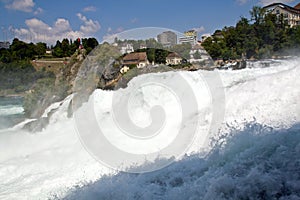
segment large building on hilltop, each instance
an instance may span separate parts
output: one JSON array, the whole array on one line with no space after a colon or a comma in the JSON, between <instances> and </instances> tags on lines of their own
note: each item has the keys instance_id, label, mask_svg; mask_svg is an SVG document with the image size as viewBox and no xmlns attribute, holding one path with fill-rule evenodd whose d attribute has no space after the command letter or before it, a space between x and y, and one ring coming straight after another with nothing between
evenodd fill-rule
<instances>
[{"instance_id":1,"label":"large building on hilltop","mask_svg":"<svg viewBox=\"0 0 300 200\"><path fill-rule=\"evenodd\" d=\"M264 8L267 12L271 12L272 14L279 15L283 14L284 19L290 27L299 26L300 24L300 3L299 3L294 7L289 6L282 3L274 3L269 5L264 7Z\"/></svg>"},{"instance_id":2,"label":"large building on hilltop","mask_svg":"<svg viewBox=\"0 0 300 200\"><path fill-rule=\"evenodd\" d=\"M193 46L197 44L197 33L198 35L197 31L193 30L189 30L191 31L187 31L184 33L184 37L180 37L179 39L179 43L181 44L185 43L189 43Z\"/></svg>"},{"instance_id":3,"label":"large building on hilltop","mask_svg":"<svg viewBox=\"0 0 300 200\"><path fill-rule=\"evenodd\" d=\"M171 31L166 31L162 33L157 36L157 38L158 42L162 44L165 48L166 47L172 46L177 44L177 37L176 33L175 33Z\"/></svg>"}]
</instances>

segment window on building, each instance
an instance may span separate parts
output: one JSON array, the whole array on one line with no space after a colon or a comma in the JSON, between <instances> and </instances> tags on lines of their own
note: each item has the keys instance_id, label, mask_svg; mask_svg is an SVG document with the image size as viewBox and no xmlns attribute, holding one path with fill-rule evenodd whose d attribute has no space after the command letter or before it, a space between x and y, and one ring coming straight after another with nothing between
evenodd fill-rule
<instances>
[{"instance_id":1,"label":"window on building","mask_svg":"<svg viewBox=\"0 0 300 200\"><path fill-rule=\"evenodd\" d=\"M289 17L288 13L284 13L284 18L288 18Z\"/></svg>"}]
</instances>

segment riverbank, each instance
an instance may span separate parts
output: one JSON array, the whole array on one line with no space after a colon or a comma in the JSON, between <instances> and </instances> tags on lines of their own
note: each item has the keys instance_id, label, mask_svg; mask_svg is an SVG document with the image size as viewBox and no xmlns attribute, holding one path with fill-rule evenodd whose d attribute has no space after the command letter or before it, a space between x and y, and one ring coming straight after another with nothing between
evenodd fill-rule
<instances>
[{"instance_id":1,"label":"riverbank","mask_svg":"<svg viewBox=\"0 0 300 200\"><path fill-rule=\"evenodd\" d=\"M0 90L0 97L25 97L26 93L27 92L14 92L16 91L12 89L8 89L6 90Z\"/></svg>"}]
</instances>

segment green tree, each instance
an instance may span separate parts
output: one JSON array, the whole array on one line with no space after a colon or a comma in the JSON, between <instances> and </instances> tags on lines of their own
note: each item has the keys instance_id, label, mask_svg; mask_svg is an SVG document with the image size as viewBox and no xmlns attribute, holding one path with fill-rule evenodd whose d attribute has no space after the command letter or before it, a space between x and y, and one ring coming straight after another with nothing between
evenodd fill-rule
<instances>
[{"instance_id":1,"label":"green tree","mask_svg":"<svg viewBox=\"0 0 300 200\"><path fill-rule=\"evenodd\" d=\"M13 41L11 47L10 45L10 49L12 53L12 59L15 60L31 59L33 58L35 54L34 49L34 44L28 44L24 42L19 40L20 39L15 38Z\"/></svg>"},{"instance_id":2,"label":"green tree","mask_svg":"<svg viewBox=\"0 0 300 200\"><path fill-rule=\"evenodd\" d=\"M184 44L179 44L175 45L170 48L170 51L178 53L180 56L186 59L189 59L190 57L190 50L192 49L192 45L189 43L182 43Z\"/></svg>"},{"instance_id":3,"label":"green tree","mask_svg":"<svg viewBox=\"0 0 300 200\"><path fill-rule=\"evenodd\" d=\"M144 42L146 42L146 47L148 48L163 49L163 48L162 44L158 43L155 39L151 38L149 39L148 39Z\"/></svg>"},{"instance_id":4,"label":"green tree","mask_svg":"<svg viewBox=\"0 0 300 200\"><path fill-rule=\"evenodd\" d=\"M11 62L12 60L12 56L9 50L7 49L2 48L1 50L0 48L0 62L7 63Z\"/></svg>"},{"instance_id":5,"label":"green tree","mask_svg":"<svg viewBox=\"0 0 300 200\"><path fill-rule=\"evenodd\" d=\"M276 15L271 13L267 13L263 8L256 6L250 11L251 17L250 21L249 19L243 17L238 21L235 27L224 27L222 31L218 30L214 33L213 37L206 39L202 44L203 46L213 59L221 58L225 60L229 59L244 58L244 57L251 58L263 58L270 57L274 55L279 55L289 48L300 48L300 27L289 27L283 15Z\"/></svg>"},{"instance_id":6,"label":"green tree","mask_svg":"<svg viewBox=\"0 0 300 200\"><path fill-rule=\"evenodd\" d=\"M166 63L166 57L168 56L169 52L169 51L161 49L155 49L155 63L164 64Z\"/></svg>"},{"instance_id":7,"label":"green tree","mask_svg":"<svg viewBox=\"0 0 300 200\"><path fill-rule=\"evenodd\" d=\"M155 61L155 49L153 48L148 48L146 52L147 52L147 57L150 63L153 63L151 62Z\"/></svg>"},{"instance_id":8,"label":"green tree","mask_svg":"<svg viewBox=\"0 0 300 200\"><path fill-rule=\"evenodd\" d=\"M252 22L253 20L254 22L254 24L259 25L263 23L264 18L265 14L265 10L262 8L258 6L254 6L250 12Z\"/></svg>"},{"instance_id":9,"label":"green tree","mask_svg":"<svg viewBox=\"0 0 300 200\"><path fill-rule=\"evenodd\" d=\"M62 40L61 45L61 49L63 52L63 56L65 57L70 56L69 51L70 47L69 40L65 38L65 39Z\"/></svg>"},{"instance_id":10,"label":"green tree","mask_svg":"<svg viewBox=\"0 0 300 200\"><path fill-rule=\"evenodd\" d=\"M84 38L83 40L82 38L82 43L83 47L87 50L87 54L91 52L94 48L98 46L99 43L98 42L96 38Z\"/></svg>"},{"instance_id":11,"label":"green tree","mask_svg":"<svg viewBox=\"0 0 300 200\"><path fill-rule=\"evenodd\" d=\"M217 59L220 58L222 53L221 50L220 46L216 43L212 37L207 38L205 41L203 41L202 45L208 53L213 59Z\"/></svg>"},{"instance_id":12,"label":"green tree","mask_svg":"<svg viewBox=\"0 0 300 200\"><path fill-rule=\"evenodd\" d=\"M35 51L36 55L41 56L45 54L47 47L46 43L45 43L40 42L36 44L35 47Z\"/></svg>"},{"instance_id":13,"label":"green tree","mask_svg":"<svg viewBox=\"0 0 300 200\"><path fill-rule=\"evenodd\" d=\"M53 52L53 56L58 57L60 58L64 56L64 52L61 47L55 47Z\"/></svg>"}]
</instances>

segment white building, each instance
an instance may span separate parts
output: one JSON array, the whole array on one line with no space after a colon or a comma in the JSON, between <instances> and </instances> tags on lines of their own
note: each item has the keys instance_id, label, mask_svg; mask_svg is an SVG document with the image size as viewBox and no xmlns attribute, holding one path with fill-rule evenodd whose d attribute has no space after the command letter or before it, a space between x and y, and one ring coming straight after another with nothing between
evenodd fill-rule
<instances>
[{"instance_id":1,"label":"white building","mask_svg":"<svg viewBox=\"0 0 300 200\"><path fill-rule=\"evenodd\" d=\"M267 12L271 12L273 14L278 15L276 16L282 15L284 19L290 27L292 27L300 25L300 3L298 4L294 7L289 6L282 3L274 3L269 5L264 7L264 8Z\"/></svg>"},{"instance_id":2,"label":"white building","mask_svg":"<svg viewBox=\"0 0 300 200\"><path fill-rule=\"evenodd\" d=\"M177 65L181 64L182 60L181 55L180 57L177 53L173 52L169 54L166 58L166 64L169 65Z\"/></svg>"},{"instance_id":3,"label":"white building","mask_svg":"<svg viewBox=\"0 0 300 200\"><path fill-rule=\"evenodd\" d=\"M201 40L202 42L211 37L211 35L209 34L204 34L201 36Z\"/></svg>"},{"instance_id":4,"label":"white building","mask_svg":"<svg viewBox=\"0 0 300 200\"><path fill-rule=\"evenodd\" d=\"M120 52L123 54L128 54L134 52L134 49L132 44L129 44L128 43L124 44L122 47L121 45Z\"/></svg>"},{"instance_id":5,"label":"white building","mask_svg":"<svg viewBox=\"0 0 300 200\"><path fill-rule=\"evenodd\" d=\"M120 73L123 74L127 73L130 69L128 66L125 66L120 69Z\"/></svg>"},{"instance_id":6,"label":"white building","mask_svg":"<svg viewBox=\"0 0 300 200\"><path fill-rule=\"evenodd\" d=\"M189 43L193 46L197 44L197 33L198 35L197 31L193 30L189 30L191 31L187 31L184 33L184 37L180 37L179 39L179 43L181 44L185 43Z\"/></svg>"}]
</instances>

